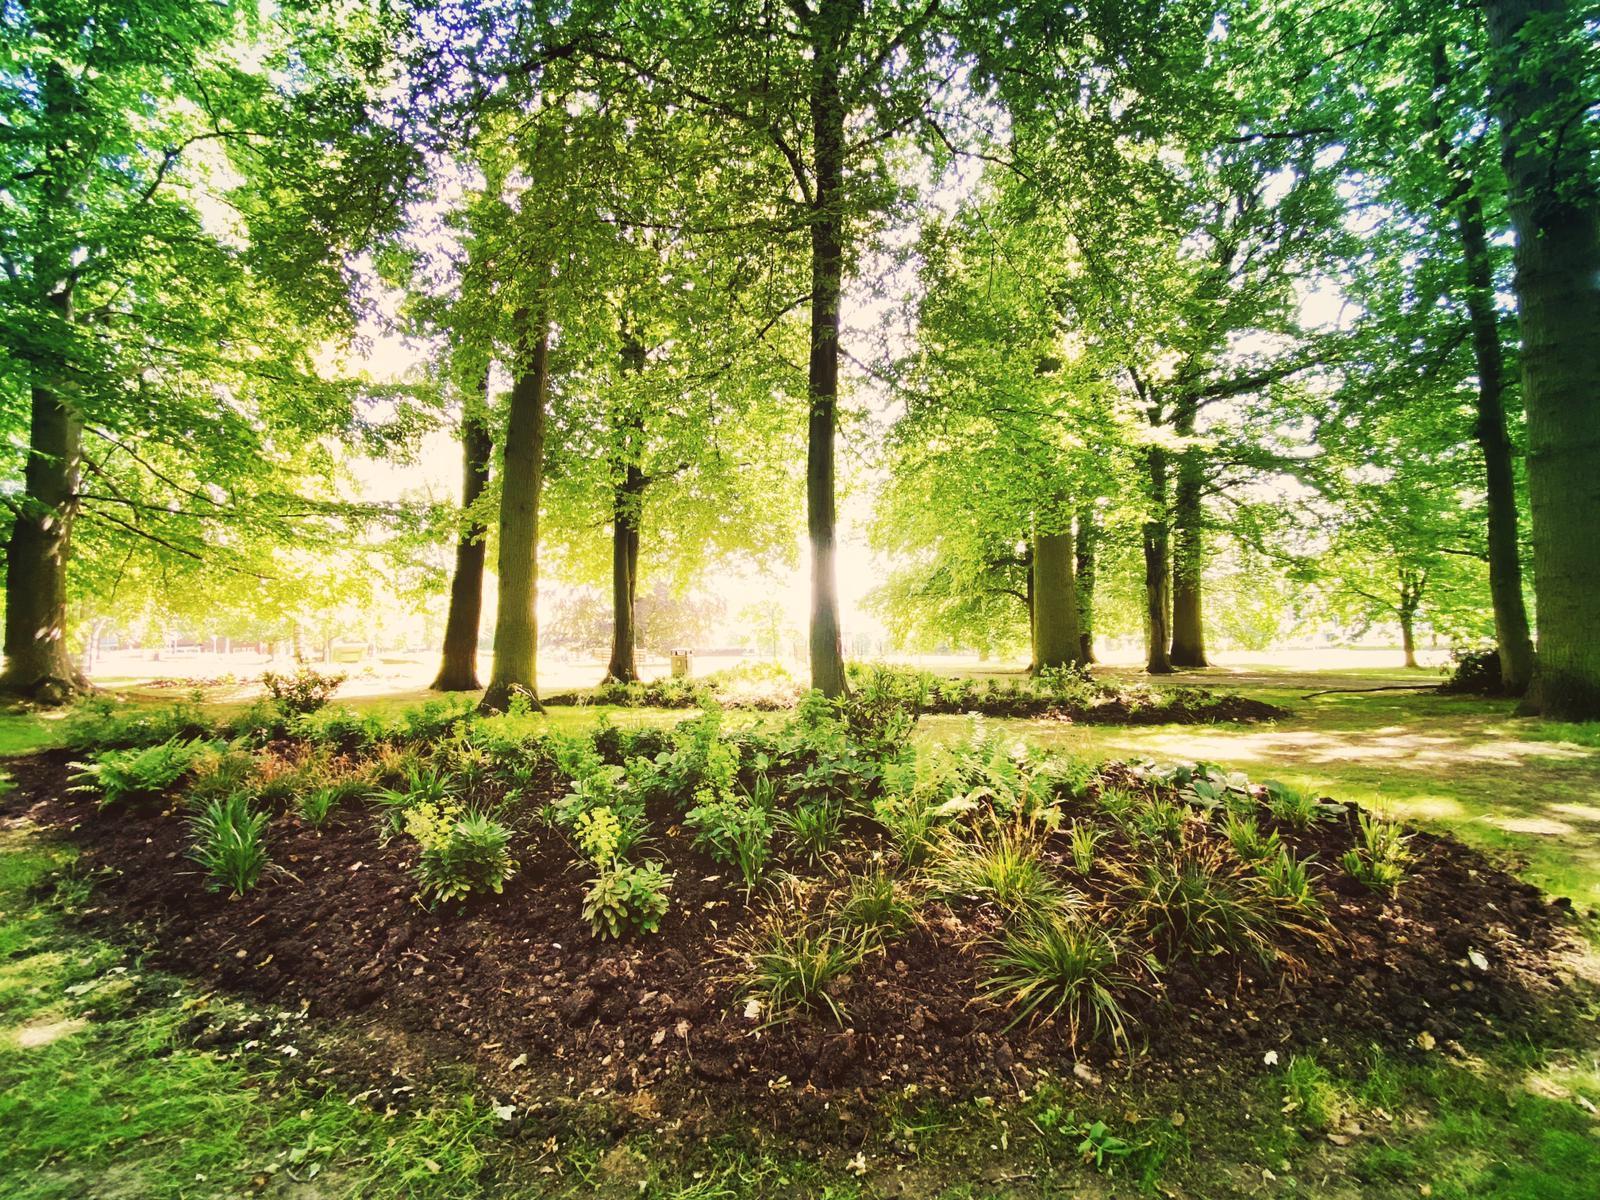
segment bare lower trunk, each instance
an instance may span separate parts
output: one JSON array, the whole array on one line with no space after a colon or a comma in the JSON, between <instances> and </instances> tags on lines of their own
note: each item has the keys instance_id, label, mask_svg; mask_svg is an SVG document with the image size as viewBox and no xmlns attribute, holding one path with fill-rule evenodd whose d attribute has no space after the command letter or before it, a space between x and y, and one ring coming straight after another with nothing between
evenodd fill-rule
<instances>
[{"instance_id":1,"label":"bare lower trunk","mask_svg":"<svg viewBox=\"0 0 1600 1200\"><path fill-rule=\"evenodd\" d=\"M491 678L479 706L483 712L505 711L514 695L523 695L537 707L537 588L538 510L542 485L549 337L548 321L541 316L535 320L520 312L515 376L510 399L510 413L503 455L498 556L499 594Z\"/></svg>"},{"instance_id":2,"label":"bare lower trunk","mask_svg":"<svg viewBox=\"0 0 1600 1200\"><path fill-rule=\"evenodd\" d=\"M1399 616L1402 635L1402 645L1404 657L1404 667L1409 668L1415 668L1419 666L1416 656L1416 648L1414 628L1415 614L1408 610L1400 612Z\"/></svg>"},{"instance_id":3,"label":"bare lower trunk","mask_svg":"<svg viewBox=\"0 0 1600 1200\"><path fill-rule=\"evenodd\" d=\"M1147 639L1147 673L1166 674L1174 672L1168 649L1170 642L1170 580L1171 576L1166 513L1166 461L1164 451L1152 448L1148 453L1148 469L1152 503L1158 515L1143 525Z\"/></svg>"},{"instance_id":4,"label":"bare lower trunk","mask_svg":"<svg viewBox=\"0 0 1600 1200\"><path fill-rule=\"evenodd\" d=\"M1034 609L1033 622L1035 653L1034 670L1082 665L1082 649L1079 635L1077 601L1073 569L1074 538L1070 532L1035 534L1033 542Z\"/></svg>"},{"instance_id":5,"label":"bare lower trunk","mask_svg":"<svg viewBox=\"0 0 1600 1200\"><path fill-rule=\"evenodd\" d=\"M77 512L81 430L77 416L52 388L36 384L32 390L29 451L24 471L24 486L7 546L6 613L4 643L5 667L0 677L0 693L52 705L64 703L90 685L72 661L68 643L66 573L73 522Z\"/></svg>"},{"instance_id":6,"label":"bare lower trunk","mask_svg":"<svg viewBox=\"0 0 1600 1200\"><path fill-rule=\"evenodd\" d=\"M1093 507L1084 507L1079 513L1076 525L1075 546L1076 589L1078 609L1081 658L1083 663L1088 664L1095 662L1093 631L1094 625L1094 594L1099 532Z\"/></svg>"},{"instance_id":7,"label":"bare lower trunk","mask_svg":"<svg viewBox=\"0 0 1600 1200\"><path fill-rule=\"evenodd\" d=\"M468 691L480 688L477 672L477 654L481 620L483 577L486 555L486 526L475 520L468 520L459 534L440 670L430 688L442 691ZM463 510L469 513L487 486L492 463L493 443L482 401L475 406L470 401L462 417L461 436L463 452ZM485 370L481 389L486 400L488 374Z\"/></svg>"},{"instance_id":8,"label":"bare lower trunk","mask_svg":"<svg viewBox=\"0 0 1600 1200\"><path fill-rule=\"evenodd\" d=\"M1585 38L1579 5L1566 0L1484 0L1490 43L1499 60L1491 99L1498 115L1516 246L1516 289L1523 341L1522 364L1528 440L1527 466L1538 621L1537 665L1527 705L1553 719L1595 720L1600 713L1600 557L1594 550L1600 523L1600 353L1600 189L1592 170L1591 137L1584 124L1593 100L1586 81Z\"/></svg>"},{"instance_id":9,"label":"bare lower trunk","mask_svg":"<svg viewBox=\"0 0 1600 1200\"><path fill-rule=\"evenodd\" d=\"M629 464L625 470L624 482L617 487L614 499L612 573L613 623L611 654L605 677L606 681L631 682L639 679L636 661L637 624L636 619L636 593L640 506L644 483L643 472L635 465Z\"/></svg>"},{"instance_id":10,"label":"bare lower trunk","mask_svg":"<svg viewBox=\"0 0 1600 1200\"><path fill-rule=\"evenodd\" d=\"M1205 646L1202 605L1202 585L1205 561L1202 496L1204 477L1200 449L1190 445L1179 458L1173 512L1172 621L1170 662L1173 667L1200 668L1208 666ZM1192 436L1195 430L1195 415L1193 404L1179 407L1175 420L1175 428L1180 435Z\"/></svg>"},{"instance_id":11,"label":"bare lower trunk","mask_svg":"<svg viewBox=\"0 0 1600 1200\"><path fill-rule=\"evenodd\" d=\"M811 613L809 642L812 687L833 698L846 692L836 581L836 519L834 443L839 380L839 332L843 263L843 162L845 135L844 107L839 91L839 63L836 47L828 46L813 61L810 104L815 158L815 207L811 226L812 258L811 329L807 473L808 529L811 553ZM821 36L825 43L833 36L825 31Z\"/></svg>"}]
</instances>

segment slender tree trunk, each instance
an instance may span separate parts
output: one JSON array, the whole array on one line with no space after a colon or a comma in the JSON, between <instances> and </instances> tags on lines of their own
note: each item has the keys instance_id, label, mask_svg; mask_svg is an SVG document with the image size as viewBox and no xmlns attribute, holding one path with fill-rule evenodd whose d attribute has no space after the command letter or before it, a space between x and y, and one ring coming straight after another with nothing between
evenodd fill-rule
<instances>
[{"instance_id":1,"label":"slender tree trunk","mask_svg":"<svg viewBox=\"0 0 1600 1200\"><path fill-rule=\"evenodd\" d=\"M1050 534L1035 533L1033 541L1034 611L1033 621L1035 652L1034 671L1083 664L1073 566L1074 542L1070 531Z\"/></svg>"},{"instance_id":2,"label":"slender tree trunk","mask_svg":"<svg viewBox=\"0 0 1600 1200\"><path fill-rule=\"evenodd\" d=\"M480 688L477 672L477 652L480 631L487 528L481 521L469 518L459 534L440 670L430 688L441 691L471 691ZM477 404L469 400L463 411L460 434L463 452L462 512L468 513L487 487L493 458L493 439L489 429L486 408L489 375L486 367L481 379Z\"/></svg>"},{"instance_id":3,"label":"slender tree trunk","mask_svg":"<svg viewBox=\"0 0 1600 1200\"><path fill-rule=\"evenodd\" d=\"M1037 607L1037 594L1034 552L1030 540L1030 545L1024 556L1022 564L1025 570L1025 602L1029 627L1030 643L1030 660L1028 670L1030 675L1037 673L1039 662L1039 652L1036 621Z\"/></svg>"},{"instance_id":4,"label":"slender tree trunk","mask_svg":"<svg viewBox=\"0 0 1600 1200\"><path fill-rule=\"evenodd\" d=\"M29 449L25 465L23 494L16 502L16 514L6 551L5 669L0 678L0 693L51 705L63 704L90 685L73 662L68 645L66 575L72 526L77 512L81 432L78 417L57 392L40 380L32 387ZM70 319L70 296L62 294L55 306L62 319Z\"/></svg>"},{"instance_id":5,"label":"slender tree trunk","mask_svg":"<svg viewBox=\"0 0 1600 1200\"><path fill-rule=\"evenodd\" d=\"M631 462L625 467L623 481L614 488L612 573L613 625L611 653L605 676L605 681L630 682L639 679L636 662L636 590L640 511L645 482L643 473L637 464Z\"/></svg>"},{"instance_id":6,"label":"slender tree trunk","mask_svg":"<svg viewBox=\"0 0 1600 1200\"><path fill-rule=\"evenodd\" d=\"M1474 433L1485 462L1489 585L1503 689L1512 696L1525 693L1534 672L1534 651L1523 590L1513 447L1508 432L1504 398L1504 358L1495 299L1493 267L1482 203L1467 167L1443 130L1443 124L1436 107L1432 120L1440 156L1455 180L1450 202L1455 208L1464 268L1465 302L1470 322L1478 383ZM1432 48L1436 94L1442 94L1450 79L1447 52L1443 42L1436 42Z\"/></svg>"},{"instance_id":7,"label":"slender tree trunk","mask_svg":"<svg viewBox=\"0 0 1600 1200\"><path fill-rule=\"evenodd\" d=\"M840 92L840 57L847 14L837 0L821 0L815 22L810 104L815 161L814 204L811 226L812 256L811 328L807 473L808 529L811 553L812 592L809 645L812 687L833 698L843 695L847 689L842 651L836 576L835 428L838 395L840 307L843 269L845 112Z\"/></svg>"},{"instance_id":8,"label":"slender tree trunk","mask_svg":"<svg viewBox=\"0 0 1600 1200\"><path fill-rule=\"evenodd\" d=\"M498 561L499 593L491 677L479 708L481 712L505 711L514 695L525 695L537 708L537 590L538 514L543 472L549 337L548 321L542 316L534 320L525 311L518 314L518 344L502 470Z\"/></svg>"},{"instance_id":9,"label":"slender tree trunk","mask_svg":"<svg viewBox=\"0 0 1600 1200\"><path fill-rule=\"evenodd\" d=\"M1202 495L1204 482L1204 466L1200 449L1188 445L1178 459L1173 512L1172 620L1170 664L1175 667L1200 668L1208 666L1203 629L1202 588L1205 560ZM1181 436L1192 437L1195 431L1196 409L1193 400L1183 400L1177 405L1174 416L1175 431Z\"/></svg>"},{"instance_id":10,"label":"slender tree trunk","mask_svg":"<svg viewBox=\"0 0 1600 1200\"><path fill-rule=\"evenodd\" d=\"M631 683L639 678L636 660L637 627L636 616L637 565L644 492L648 483L640 462L643 451L643 420L637 413L628 413L618 422L619 450L622 461L622 477L613 490L613 541L612 574L613 624L611 652L604 680ZM622 360L624 372L642 372L646 356L644 347L625 333Z\"/></svg>"},{"instance_id":11,"label":"slender tree trunk","mask_svg":"<svg viewBox=\"0 0 1600 1200\"><path fill-rule=\"evenodd\" d=\"M1587 92L1581 6L1568 0L1484 0L1491 46L1498 59L1492 102L1499 120L1516 246L1516 284L1523 342L1522 365L1528 441L1527 465L1538 620L1537 666L1526 704L1553 719L1600 720L1600 554L1594 552L1600 517L1600 307L1600 188L1593 170L1593 132L1585 127L1594 97Z\"/></svg>"},{"instance_id":12,"label":"slender tree trunk","mask_svg":"<svg viewBox=\"0 0 1600 1200\"><path fill-rule=\"evenodd\" d=\"M1168 674L1174 672L1168 650L1170 642L1170 563L1166 509L1167 485L1167 463L1164 451L1153 447L1148 453L1150 496L1157 515L1145 523L1143 529L1147 637L1147 673Z\"/></svg>"},{"instance_id":13,"label":"slender tree trunk","mask_svg":"<svg viewBox=\"0 0 1600 1200\"><path fill-rule=\"evenodd\" d=\"M1085 665L1095 662L1093 639L1094 615L1094 597L1099 531L1093 506L1085 506L1078 513L1075 536L1075 566L1081 660Z\"/></svg>"}]
</instances>

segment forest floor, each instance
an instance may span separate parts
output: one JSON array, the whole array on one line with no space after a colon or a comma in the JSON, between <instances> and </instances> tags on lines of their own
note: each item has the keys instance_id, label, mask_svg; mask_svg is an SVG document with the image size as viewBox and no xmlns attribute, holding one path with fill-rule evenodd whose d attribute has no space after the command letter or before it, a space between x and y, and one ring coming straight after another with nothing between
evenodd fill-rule
<instances>
[{"instance_id":1,"label":"forest floor","mask_svg":"<svg viewBox=\"0 0 1600 1200\"><path fill-rule=\"evenodd\" d=\"M1048 1196L1428 1197L1493 1200L1594 1200L1600 1171L1600 958L1577 945L1569 962L1575 1002L1561 1020L1512 1028L1491 1044L1440 1043L1405 1052L1357 1036L1206 1082L1137 1083L1105 1071L1017 1096L990 1094L945 1101L889 1089L861 1100L835 1139L734 1115L720 1132L689 1131L630 1107L597 1103L548 1118L508 1117L465 1063L418 1064L429 1048L389 1044L371 1023L314 1022L151 967L142 948L80 918L97 900L76 850L15 821L0 833L0 1193L16 1198L273 1196L293 1197L643 1196L691 1200L781 1197L1042 1200ZM1342 691L1418 682L1418 673L1376 670L1334 673L1287 669L1191 673L1173 681L1243 691L1294 713L1273 725L1122 728L1025 719L987 722L1091 758L1202 759L1393 812L1486 849L1543 890L1574 898L1593 943L1600 897L1600 729L1514 718L1507 703L1405 691ZM0 715L0 753L21 753L54 743L58 726L33 716ZM382 1095L355 1091L351 1062L400 1062ZM922 737L955 738L968 727L965 717L923 717ZM616 709L616 723L676 721L685 713ZM557 710L549 720L566 727L595 720L596 709ZM351 707L404 707L422 696L353 698ZM1059 1190L1061 1164L1086 1156L1101 1161L1070 1172L1070 1189ZM193 1031L226 1027L245 1034L208 1043Z\"/></svg>"}]
</instances>

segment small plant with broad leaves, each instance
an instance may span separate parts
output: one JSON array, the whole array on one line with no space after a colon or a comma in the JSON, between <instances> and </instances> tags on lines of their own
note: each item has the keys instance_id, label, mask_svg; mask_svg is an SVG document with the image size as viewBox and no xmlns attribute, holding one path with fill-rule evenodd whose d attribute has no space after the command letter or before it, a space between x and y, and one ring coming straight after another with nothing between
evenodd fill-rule
<instances>
[{"instance_id":1,"label":"small plant with broad leaves","mask_svg":"<svg viewBox=\"0 0 1600 1200\"><path fill-rule=\"evenodd\" d=\"M193 842L188 856L205 869L210 890L226 888L237 896L256 886L268 861L265 842L268 814L253 807L249 795L236 791L230 796L210 801L188 823Z\"/></svg>"},{"instance_id":2,"label":"small plant with broad leaves","mask_svg":"<svg viewBox=\"0 0 1600 1200\"><path fill-rule=\"evenodd\" d=\"M1411 853L1409 848L1410 836L1403 833L1398 823L1363 812L1358 817L1359 842L1342 856L1341 863L1349 875L1370 889L1393 895L1408 874Z\"/></svg>"},{"instance_id":3,"label":"small plant with broad leaves","mask_svg":"<svg viewBox=\"0 0 1600 1200\"><path fill-rule=\"evenodd\" d=\"M591 862L601 866L611 863L618 856L618 847L622 834L621 824L610 806L601 805L578 814L574 830L580 849Z\"/></svg>"},{"instance_id":4,"label":"small plant with broad leaves","mask_svg":"<svg viewBox=\"0 0 1600 1200\"><path fill-rule=\"evenodd\" d=\"M1269 812L1274 818L1299 832L1309 829L1312 823L1324 814L1323 807L1313 795L1277 781L1268 781L1264 784Z\"/></svg>"},{"instance_id":5,"label":"small plant with broad leaves","mask_svg":"<svg viewBox=\"0 0 1600 1200\"><path fill-rule=\"evenodd\" d=\"M1126 1140L1113 1134L1104 1121L1098 1120L1078 1127L1076 1134L1081 1139L1077 1149L1080 1160L1096 1169L1110 1173L1134 1152L1135 1146Z\"/></svg>"},{"instance_id":6,"label":"small plant with broad leaves","mask_svg":"<svg viewBox=\"0 0 1600 1200\"><path fill-rule=\"evenodd\" d=\"M669 893L673 876L655 861L633 864L614 859L602 868L585 893L582 911L596 937L620 938L625 932L648 933L657 932L669 906Z\"/></svg>"},{"instance_id":7,"label":"small plant with broad leaves","mask_svg":"<svg viewBox=\"0 0 1600 1200\"><path fill-rule=\"evenodd\" d=\"M996 952L986 993L1016 1011L1013 1023L1063 1024L1069 1046L1101 1037L1120 1047L1127 1046L1126 1017L1121 998L1140 989L1127 962L1135 955L1112 934L1079 917L1053 912L1007 934Z\"/></svg>"},{"instance_id":8,"label":"small plant with broad leaves","mask_svg":"<svg viewBox=\"0 0 1600 1200\"><path fill-rule=\"evenodd\" d=\"M708 789L702 789L697 805L688 812L683 825L694 833L694 845L708 854L716 861L733 866L738 870L747 890L751 889L760 881L770 857L774 822L770 812L752 801L729 795L717 797Z\"/></svg>"},{"instance_id":9,"label":"small plant with broad leaves","mask_svg":"<svg viewBox=\"0 0 1600 1200\"><path fill-rule=\"evenodd\" d=\"M421 852L413 870L419 886L419 898L428 906L462 899L474 892L502 893L505 882L515 874L517 864L509 853L510 831L502 824L478 813L457 816L452 806L436 806L429 803L407 813L406 830L417 842Z\"/></svg>"},{"instance_id":10,"label":"small plant with broad leaves","mask_svg":"<svg viewBox=\"0 0 1600 1200\"><path fill-rule=\"evenodd\" d=\"M269 671L262 674L261 681L275 708L286 718L300 717L315 712L324 707L347 677L343 674L324 674L309 668L303 668L291 674L282 674Z\"/></svg>"},{"instance_id":11,"label":"small plant with broad leaves","mask_svg":"<svg viewBox=\"0 0 1600 1200\"><path fill-rule=\"evenodd\" d=\"M199 768L203 761L221 754L222 743L197 739L174 739L148 747L104 751L88 762L73 762L72 791L99 793L101 806L156 799Z\"/></svg>"}]
</instances>

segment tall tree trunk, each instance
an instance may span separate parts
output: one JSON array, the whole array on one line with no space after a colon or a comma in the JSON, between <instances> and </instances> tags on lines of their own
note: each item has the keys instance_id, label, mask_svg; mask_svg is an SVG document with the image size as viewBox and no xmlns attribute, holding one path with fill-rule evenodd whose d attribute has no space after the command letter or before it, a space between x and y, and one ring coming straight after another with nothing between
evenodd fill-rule
<instances>
[{"instance_id":1,"label":"tall tree trunk","mask_svg":"<svg viewBox=\"0 0 1600 1200\"><path fill-rule=\"evenodd\" d=\"M624 470L624 479L614 488L612 577L613 627L611 653L605 676L605 681L630 682L639 679L636 662L637 625L636 620L636 592L640 513L645 482L644 473L636 463L629 462Z\"/></svg>"},{"instance_id":2,"label":"tall tree trunk","mask_svg":"<svg viewBox=\"0 0 1600 1200\"><path fill-rule=\"evenodd\" d=\"M1478 383L1474 434L1485 462L1489 585L1503 689L1514 696L1524 694L1531 680L1536 662L1523 590L1513 449L1508 432L1504 398L1504 360L1495 297L1492 261L1482 203L1466 164L1446 135L1436 105L1432 120L1440 156L1455 181L1449 201L1455 208L1464 269L1465 299L1471 330ZM1442 94L1450 79L1446 47L1440 40L1432 48L1436 96Z\"/></svg>"},{"instance_id":3,"label":"tall tree trunk","mask_svg":"<svg viewBox=\"0 0 1600 1200\"><path fill-rule=\"evenodd\" d=\"M0 677L0 692L48 705L62 704L90 686L73 662L68 645L66 575L72 526L77 512L81 432L78 416L52 387L39 380L32 388L29 449L25 465L23 495L15 502L16 514L6 551L6 613L4 643L5 667ZM70 319L70 296L63 292L55 306L63 319Z\"/></svg>"},{"instance_id":4,"label":"tall tree trunk","mask_svg":"<svg viewBox=\"0 0 1600 1200\"><path fill-rule=\"evenodd\" d=\"M537 591L538 513L543 474L546 396L548 381L549 324L543 315L534 320L525 311L518 314L518 343L502 469L498 561L499 593L491 677L479 708L486 712L504 711L515 694L525 695L537 708Z\"/></svg>"},{"instance_id":5,"label":"tall tree trunk","mask_svg":"<svg viewBox=\"0 0 1600 1200\"><path fill-rule=\"evenodd\" d=\"M1169 655L1170 565L1166 508L1167 490L1167 464L1165 452L1153 447L1147 454L1150 498L1157 515L1143 525L1143 547L1145 570L1147 645L1147 673L1168 674L1174 671Z\"/></svg>"},{"instance_id":6,"label":"tall tree trunk","mask_svg":"<svg viewBox=\"0 0 1600 1200\"><path fill-rule=\"evenodd\" d=\"M1086 506L1079 511L1075 534L1075 578L1079 622L1080 656L1084 665L1095 662L1093 639L1094 617L1094 597L1099 531L1093 506Z\"/></svg>"},{"instance_id":7,"label":"tall tree trunk","mask_svg":"<svg viewBox=\"0 0 1600 1200\"><path fill-rule=\"evenodd\" d=\"M1200 668L1208 666L1204 642L1202 588L1205 560L1202 495L1204 482L1204 466L1200 450L1192 445L1185 448L1178 459L1173 511L1172 621L1170 662L1173 667ZM1192 398L1179 401L1174 414L1174 428L1179 435L1188 438L1194 435L1197 412Z\"/></svg>"},{"instance_id":8,"label":"tall tree trunk","mask_svg":"<svg viewBox=\"0 0 1600 1200\"><path fill-rule=\"evenodd\" d=\"M1581 6L1568 0L1483 0L1491 44L1498 60L1492 103L1499 121L1516 247L1516 284L1523 342L1522 365L1528 441L1527 465L1538 620L1537 666L1527 704L1554 719L1600 720L1600 554L1594 553L1600 506L1600 335L1600 187L1592 170L1593 134L1584 124L1594 97L1587 93Z\"/></svg>"},{"instance_id":9,"label":"tall tree trunk","mask_svg":"<svg viewBox=\"0 0 1600 1200\"><path fill-rule=\"evenodd\" d=\"M1035 533L1033 540L1034 609L1033 622L1035 653L1034 671L1083 664L1073 566L1074 544L1071 531L1049 534Z\"/></svg>"},{"instance_id":10,"label":"tall tree trunk","mask_svg":"<svg viewBox=\"0 0 1600 1200\"><path fill-rule=\"evenodd\" d=\"M487 529L481 521L469 518L459 533L440 671L430 687L440 691L468 691L480 688L476 666L481 617ZM465 404L460 432L463 454L462 512L469 513L488 485L494 445L486 411L489 376L486 366L479 385L479 396Z\"/></svg>"},{"instance_id":11,"label":"tall tree trunk","mask_svg":"<svg viewBox=\"0 0 1600 1200\"><path fill-rule=\"evenodd\" d=\"M812 584L809 646L812 687L833 698L846 692L836 579L835 429L838 393L840 306L843 273L845 112L840 93L840 57L848 20L847 6L832 0L821 0L815 20L810 106L815 160L814 203L811 225L812 258L811 325L807 467L807 498Z\"/></svg>"},{"instance_id":12,"label":"tall tree trunk","mask_svg":"<svg viewBox=\"0 0 1600 1200\"><path fill-rule=\"evenodd\" d=\"M641 464L643 449L643 419L638 413L628 413L618 422L619 452L622 462L622 477L613 490L613 540L612 573L613 624L611 652L604 681L633 682L639 678L636 660L637 627L636 616L637 567L644 492L648 483ZM643 369L646 355L644 347L625 333L621 360L625 372L637 373Z\"/></svg>"}]
</instances>

